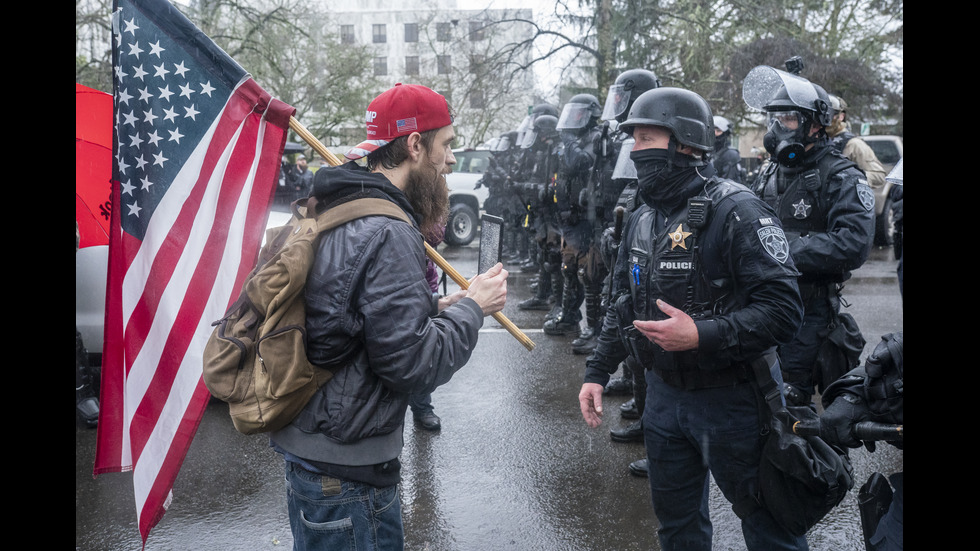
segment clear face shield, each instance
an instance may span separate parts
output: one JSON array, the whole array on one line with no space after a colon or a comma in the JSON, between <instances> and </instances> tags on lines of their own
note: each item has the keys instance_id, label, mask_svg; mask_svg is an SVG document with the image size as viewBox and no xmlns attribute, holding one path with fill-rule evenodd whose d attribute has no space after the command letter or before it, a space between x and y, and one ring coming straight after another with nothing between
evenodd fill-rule
<instances>
[{"instance_id":1,"label":"clear face shield","mask_svg":"<svg viewBox=\"0 0 980 551\"><path fill-rule=\"evenodd\" d=\"M816 89L811 82L804 78L767 66L757 66L751 70L743 81L743 99L750 108L765 112L771 101L775 98L781 87L785 87L787 100L797 107L808 110L813 110L816 102L820 98Z\"/></svg>"},{"instance_id":2,"label":"clear face shield","mask_svg":"<svg viewBox=\"0 0 980 551\"><path fill-rule=\"evenodd\" d=\"M637 174L634 163L630 157L630 154L634 145L635 141L632 137L627 139L623 142L613 169L612 179L616 180L621 179L626 179L633 180L637 179Z\"/></svg>"},{"instance_id":3,"label":"clear face shield","mask_svg":"<svg viewBox=\"0 0 980 551\"><path fill-rule=\"evenodd\" d=\"M611 86L608 93L601 118L603 120L614 120L625 112L630 100L631 92L625 89L623 84Z\"/></svg>"},{"instance_id":4,"label":"clear face shield","mask_svg":"<svg viewBox=\"0 0 980 551\"><path fill-rule=\"evenodd\" d=\"M581 103L569 103L564 106L556 128L560 131L563 130L578 130L586 127L591 117L591 109L587 104Z\"/></svg>"},{"instance_id":5,"label":"clear face shield","mask_svg":"<svg viewBox=\"0 0 980 551\"><path fill-rule=\"evenodd\" d=\"M516 130L517 134L517 138L516 143L521 144L523 141L523 137L525 133L531 130L531 118L528 114L523 120Z\"/></svg>"},{"instance_id":6,"label":"clear face shield","mask_svg":"<svg viewBox=\"0 0 980 551\"><path fill-rule=\"evenodd\" d=\"M532 129L530 129L526 132L525 132L521 140L520 147L524 149L528 149L532 147L535 143L537 139L537 133Z\"/></svg>"},{"instance_id":7,"label":"clear face shield","mask_svg":"<svg viewBox=\"0 0 980 551\"><path fill-rule=\"evenodd\" d=\"M511 145L509 136L504 136L498 138L496 142L491 149L492 152L504 152L510 149Z\"/></svg>"}]
</instances>

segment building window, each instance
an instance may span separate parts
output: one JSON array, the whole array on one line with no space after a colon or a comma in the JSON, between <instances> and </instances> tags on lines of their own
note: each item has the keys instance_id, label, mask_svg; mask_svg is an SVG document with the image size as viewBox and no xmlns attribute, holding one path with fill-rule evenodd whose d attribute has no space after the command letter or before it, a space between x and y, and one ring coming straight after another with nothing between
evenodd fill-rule
<instances>
[{"instance_id":1,"label":"building window","mask_svg":"<svg viewBox=\"0 0 980 551\"><path fill-rule=\"evenodd\" d=\"M447 22L438 22L437 25L437 34L436 39L440 42L447 42L451 40L451 23Z\"/></svg>"},{"instance_id":2,"label":"building window","mask_svg":"<svg viewBox=\"0 0 980 551\"><path fill-rule=\"evenodd\" d=\"M419 56L405 56L405 75L419 75L420 71L420 67Z\"/></svg>"},{"instance_id":3,"label":"building window","mask_svg":"<svg viewBox=\"0 0 980 551\"><path fill-rule=\"evenodd\" d=\"M386 43L386 24L372 24L373 43Z\"/></svg>"},{"instance_id":4,"label":"building window","mask_svg":"<svg viewBox=\"0 0 980 551\"><path fill-rule=\"evenodd\" d=\"M373 65L374 65L374 76L384 76L388 74L387 67L387 57L375 57Z\"/></svg>"},{"instance_id":5,"label":"building window","mask_svg":"<svg viewBox=\"0 0 980 551\"><path fill-rule=\"evenodd\" d=\"M340 38L342 44L354 44L355 42L354 25L345 25L340 25Z\"/></svg>"},{"instance_id":6,"label":"building window","mask_svg":"<svg viewBox=\"0 0 980 551\"><path fill-rule=\"evenodd\" d=\"M470 56L469 69L471 73L479 73L483 71L483 65L485 61L485 56L480 54L474 54Z\"/></svg>"},{"instance_id":7,"label":"building window","mask_svg":"<svg viewBox=\"0 0 980 551\"><path fill-rule=\"evenodd\" d=\"M418 23L405 23L404 28L405 38L405 42L418 42L418 29L419 31Z\"/></svg>"},{"instance_id":8,"label":"building window","mask_svg":"<svg viewBox=\"0 0 980 551\"><path fill-rule=\"evenodd\" d=\"M469 40L474 41L484 40L486 37L485 22L481 21L469 21Z\"/></svg>"},{"instance_id":9,"label":"building window","mask_svg":"<svg viewBox=\"0 0 980 551\"><path fill-rule=\"evenodd\" d=\"M482 109L486 107L485 102L484 95L482 91L478 90L473 90L470 95L470 99L469 103L471 108L476 109Z\"/></svg>"},{"instance_id":10,"label":"building window","mask_svg":"<svg viewBox=\"0 0 980 551\"><path fill-rule=\"evenodd\" d=\"M450 74L452 69L451 55L438 55L437 58L438 74Z\"/></svg>"}]
</instances>

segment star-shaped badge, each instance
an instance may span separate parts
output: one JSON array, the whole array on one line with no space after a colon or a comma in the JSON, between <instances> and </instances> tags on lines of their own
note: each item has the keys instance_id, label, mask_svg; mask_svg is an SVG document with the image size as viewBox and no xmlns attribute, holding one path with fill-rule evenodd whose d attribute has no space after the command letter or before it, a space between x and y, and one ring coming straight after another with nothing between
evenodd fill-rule
<instances>
[{"instance_id":1,"label":"star-shaped badge","mask_svg":"<svg viewBox=\"0 0 980 551\"><path fill-rule=\"evenodd\" d=\"M671 241L671 251L677 246L681 246L683 249L687 249L685 241L687 237L691 235L691 232L684 232L682 225L680 223L674 233L667 234Z\"/></svg>"},{"instance_id":2,"label":"star-shaped badge","mask_svg":"<svg viewBox=\"0 0 980 551\"><path fill-rule=\"evenodd\" d=\"M800 219L804 219L808 216L812 206L805 203L805 199L801 198L799 202L792 204L794 208L794 218Z\"/></svg>"}]
</instances>

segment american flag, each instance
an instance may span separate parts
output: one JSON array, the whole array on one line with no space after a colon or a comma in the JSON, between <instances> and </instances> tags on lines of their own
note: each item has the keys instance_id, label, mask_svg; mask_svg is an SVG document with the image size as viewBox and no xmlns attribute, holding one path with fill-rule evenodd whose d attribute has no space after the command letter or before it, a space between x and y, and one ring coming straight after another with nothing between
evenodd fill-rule
<instances>
[{"instance_id":1,"label":"american flag","mask_svg":"<svg viewBox=\"0 0 980 551\"><path fill-rule=\"evenodd\" d=\"M166 0L115 0L112 14L115 117L113 192L100 414L94 474L132 470L139 528L144 544L151 528L161 519L171 500L173 484L210 398L202 379L202 352L211 330L210 323L222 316L257 257L293 108L271 97L233 60Z\"/></svg>"},{"instance_id":2,"label":"american flag","mask_svg":"<svg viewBox=\"0 0 980 551\"><path fill-rule=\"evenodd\" d=\"M415 117L405 119L401 119L396 121L396 126L399 133L413 131L417 130L417 122Z\"/></svg>"}]
</instances>

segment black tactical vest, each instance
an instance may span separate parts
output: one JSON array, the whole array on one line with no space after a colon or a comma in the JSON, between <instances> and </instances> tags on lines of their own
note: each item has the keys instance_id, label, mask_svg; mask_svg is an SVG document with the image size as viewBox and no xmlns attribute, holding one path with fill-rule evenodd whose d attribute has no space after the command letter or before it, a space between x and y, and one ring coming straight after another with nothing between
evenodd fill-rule
<instances>
[{"instance_id":1,"label":"black tactical vest","mask_svg":"<svg viewBox=\"0 0 980 551\"><path fill-rule=\"evenodd\" d=\"M760 197L775 210L785 232L796 232L802 234L827 231L827 214L831 206L823 197L823 189L828 179L833 175L848 168L857 166L852 162L833 154L827 154L822 157L814 167L789 174L775 163L768 166L760 181Z\"/></svg>"},{"instance_id":2,"label":"black tactical vest","mask_svg":"<svg viewBox=\"0 0 980 551\"><path fill-rule=\"evenodd\" d=\"M643 203L631 219L622 245L628 253L629 284L632 312L623 312L620 316L632 314L634 320L661 320L667 317L655 304L660 299L683 310L695 320L729 312L736 306L732 294L732 283L726 271L719 247L701 243L712 220L722 223L736 203L731 197L738 192L752 194L747 188L726 180L712 178L706 181L705 192L688 200L685 206L666 217ZM624 324L627 344L634 356L648 369L653 368L669 383L686 388L703 388L728 384L742 380L745 373L731 373L730 366L703 365L707 360L699 360L697 351L667 352L632 328L631 321ZM719 239L722 231L713 231L710 238Z\"/></svg>"}]
</instances>

